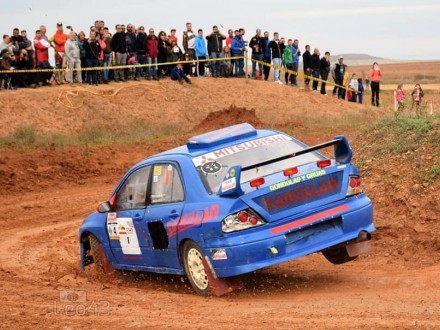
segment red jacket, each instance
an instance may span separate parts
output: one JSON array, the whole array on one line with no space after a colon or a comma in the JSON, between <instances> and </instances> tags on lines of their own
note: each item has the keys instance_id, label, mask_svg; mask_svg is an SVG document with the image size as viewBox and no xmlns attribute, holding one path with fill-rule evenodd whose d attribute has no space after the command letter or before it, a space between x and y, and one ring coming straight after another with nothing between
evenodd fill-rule
<instances>
[{"instance_id":1,"label":"red jacket","mask_svg":"<svg viewBox=\"0 0 440 330\"><path fill-rule=\"evenodd\" d=\"M380 82L381 78L382 75L380 70L376 70L372 69L370 71L370 80L373 82Z\"/></svg>"},{"instance_id":2,"label":"red jacket","mask_svg":"<svg viewBox=\"0 0 440 330\"><path fill-rule=\"evenodd\" d=\"M147 38L147 56L150 58L157 58L158 56L158 51L159 41L158 37L154 36L154 39L153 37L149 35Z\"/></svg>"},{"instance_id":3,"label":"red jacket","mask_svg":"<svg viewBox=\"0 0 440 330\"><path fill-rule=\"evenodd\" d=\"M62 32L58 31L57 31L54 36L53 38L56 45L55 50L57 52L65 52L65 44L68 38L68 36Z\"/></svg>"},{"instance_id":4,"label":"red jacket","mask_svg":"<svg viewBox=\"0 0 440 330\"><path fill-rule=\"evenodd\" d=\"M50 45L45 39L40 38L36 38L35 40L34 38L34 46L36 51L35 56L36 54L36 62L48 62L49 60L48 47L49 49Z\"/></svg>"}]
</instances>

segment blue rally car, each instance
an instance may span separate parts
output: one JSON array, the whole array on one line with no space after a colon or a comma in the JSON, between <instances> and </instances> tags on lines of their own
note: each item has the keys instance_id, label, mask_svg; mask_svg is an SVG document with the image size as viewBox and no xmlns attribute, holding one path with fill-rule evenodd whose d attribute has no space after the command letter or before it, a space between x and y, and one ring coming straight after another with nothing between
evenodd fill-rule
<instances>
[{"instance_id":1,"label":"blue rally car","mask_svg":"<svg viewBox=\"0 0 440 330\"><path fill-rule=\"evenodd\" d=\"M311 147L281 132L272 130L257 130L249 124L243 123L190 138L186 145L150 157L133 166L125 175L110 196L109 200L98 205L97 211L85 219L79 231L82 269L93 262L103 273L118 270L131 270L186 275L195 291L206 296L214 285L213 281L232 277L320 251L331 263L338 264L350 261L366 251L374 228L372 203L362 189L360 174L351 162L352 152L345 136L336 136L334 140ZM328 158L317 151L329 147L334 148L334 157Z\"/></svg>"}]
</instances>

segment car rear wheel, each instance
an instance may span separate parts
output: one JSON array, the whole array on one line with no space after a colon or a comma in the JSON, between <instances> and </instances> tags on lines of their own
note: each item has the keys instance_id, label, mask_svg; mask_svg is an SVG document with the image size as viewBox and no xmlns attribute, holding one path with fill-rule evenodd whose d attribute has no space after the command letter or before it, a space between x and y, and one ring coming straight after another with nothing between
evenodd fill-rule
<instances>
[{"instance_id":1,"label":"car rear wheel","mask_svg":"<svg viewBox=\"0 0 440 330\"><path fill-rule=\"evenodd\" d=\"M353 257L349 256L349 255L346 247L338 247L340 248L331 249L322 251L322 253L327 260L334 264L342 264L356 259L358 257L356 256Z\"/></svg>"},{"instance_id":2,"label":"car rear wheel","mask_svg":"<svg viewBox=\"0 0 440 330\"><path fill-rule=\"evenodd\" d=\"M95 266L95 268L100 275L112 275L114 274L114 270L111 265L106 256L100 242L94 235L90 235L89 238L91 252Z\"/></svg>"},{"instance_id":3,"label":"car rear wheel","mask_svg":"<svg viewBox=\"0 0 440 330\"><path fill-rule=\"evenodd\" d=\"M183 255L185 271L193 289L199 294L205 296L209 295L210 291L210 285L209 280L204 267L202 261L205 256L203 251L197 244L192 241L188 241L184 244L183 251Z\"/></svg>"}]
</instances>

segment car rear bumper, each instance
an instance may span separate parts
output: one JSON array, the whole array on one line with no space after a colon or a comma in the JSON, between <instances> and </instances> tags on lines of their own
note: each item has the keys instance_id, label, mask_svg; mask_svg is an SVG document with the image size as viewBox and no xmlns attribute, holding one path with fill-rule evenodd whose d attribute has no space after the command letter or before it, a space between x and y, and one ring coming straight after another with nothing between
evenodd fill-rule
<instances>
[{"instance_id":1,"label":"car rear bumper","mask_svg":"<svg viewBox=\"0 0 440 330\"><path fill-rule=\"evenodd\" d=\"M252 233L243 231L241 235L219 239L208 243L204 246L205 252L210 258L214 270L219 277L230 277L250 272L262 268L291 260L358 238L361 231L372 232L376 230L373 221L373 208L368 196L364 195L359 198L351 198L343 203L299 219L285 222L281 224L269 224ZM247 243L239 243L244 241Z\"/></svg>"}]
</instances>

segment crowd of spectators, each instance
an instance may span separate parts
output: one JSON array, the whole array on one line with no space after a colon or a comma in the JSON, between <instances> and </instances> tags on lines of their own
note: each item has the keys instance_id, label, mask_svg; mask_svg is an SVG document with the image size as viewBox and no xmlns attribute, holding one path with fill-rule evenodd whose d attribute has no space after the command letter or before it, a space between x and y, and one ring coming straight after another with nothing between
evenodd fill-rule
<instances>
[{"instance_id":1,"label":"crowd of spectators","mask_svg":"<svg viewBox=\"0 0 440 330\"><path fill-rule=\"evenodd\" d=\"M164 31L157 32L151 27L147 32L144 26L136 27L132 24L117 24L112 34L104 21L97 20L90 28L88 32L74 30L72 26L64 27L61 22L57 23L56 30L53 36L47 36L47 28L43 25L36 31L32 42L28 37L26 31L15 28L11 36L4 35L0 47L1 55L0 70L0 89L14 89L20 87L34 87L57 84L85 84L95 86L113 81L118 83L133 79L159 80L168 76L175 80L190 82L189 76L204 77L208 74L213 77L245 77L244 57L250 50L252 62L251 78L269 80L270 72L273 68L273 79L275 83L296 87L300 60L302 56L305 88L310 89L310 78L314 78L311 87L312 91L326 95L326 82L330 74L336 84L346 86L346 67L341 56L333 66L330 65L330 51L321 56L319 48L314 49L312 55L310 45L306 45L302 55L298 39L282 39L276 31L271 37L267 31L262 34L259 28L249 41L245 41L245 29L229 30L225 35L216 25L206 36L202 29L194 30L191 23L187 23L182 38L183 50L179 46L175 28L168 34ZM55 68L70 68L64 71L53 71L49 59L49 51L53 47ZM342 99L346 99L346 88L335 87L332 93ZM45 72L1 73L7 70L28 70L33 69L46 69ZM361 91L351 95L352 102L361 101ZM359 85L351 79L350 88L358 89ZM282 67L286 68L283 82L280 73ZM208 59L220 59L216 61L205 61ZM322 88L318 91L319 82ZM183 62L177 67L179 61Z\"/></svg>"}]
</instances>

